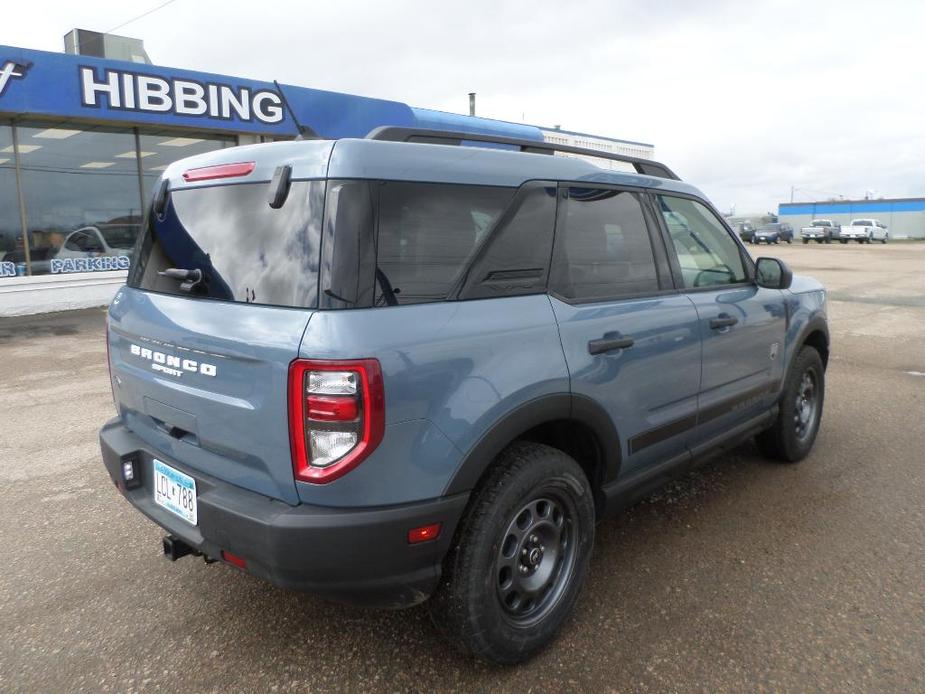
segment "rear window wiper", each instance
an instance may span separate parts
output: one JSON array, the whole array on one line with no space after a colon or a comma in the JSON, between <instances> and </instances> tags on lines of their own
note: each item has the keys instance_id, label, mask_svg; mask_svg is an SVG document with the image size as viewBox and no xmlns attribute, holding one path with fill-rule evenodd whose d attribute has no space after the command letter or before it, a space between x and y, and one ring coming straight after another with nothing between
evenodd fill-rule
<instances>
[{"instance_id":1,"label":"rear window wiper","mask_svg":"<svg viewBox=\"0 0 925 694\"><path fill-rule=\"evenodd\" d=\"M181 282L179 289L185 292L191 292L203 281L203 272L199 269L169 268L158 272L159 276L171 278Z\"/></svg>"}]
</instances>

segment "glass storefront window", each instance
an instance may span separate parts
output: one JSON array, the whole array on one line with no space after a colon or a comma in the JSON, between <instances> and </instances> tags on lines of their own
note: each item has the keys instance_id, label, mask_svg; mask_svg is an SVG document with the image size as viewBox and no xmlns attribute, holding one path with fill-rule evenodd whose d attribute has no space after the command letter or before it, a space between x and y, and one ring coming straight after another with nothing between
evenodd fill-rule
<instances>
[{"instance_id":1,"label":"glass storefront window","mask_svg":"<svg viewBox=\"0 0 925 694\"><path fill-rule=\"evenodd\" d=\"M8 122L0 122L0 280L20 274L25 274L26 269L22 247L22 235L15 175L15 158L12 141L12 128Z\"/></svg>"},{"instance_id":2,"label":"glass storefront window","mask_svg":"<svg viewBox=\"0 0 925 694\"><path fill-rule=\"evenodd\" d=\"M141 129L137 137L135 128L94 127L72 122L33 122L16 124L22 191L27 228L25 249L16 183L16 164L12 124L0 122L0 279L24 275L61 274L128 269L146 205L157 180L167 165L178 159L234 145L237 138L204 133Z\"/></svg>"},{"instance_id":3,"label":"glass storefront window","mask_svg":"<svg viewBox=\"0 0 925 694\"><path fill-rule=\"evenodd\" d=\"M141 130L139 140L142 169L144 197L146 204L152 194L154 185L170 163L179 159L219 149L236 145L236 138L232 137L196 133L179 135L174 131L153 131Z\"/></svg>"},{"instance_id":4,"label":"glass storefront window","mask_svg":"<svg viewBox=\"0 0 925 694\"><path fill-rule=\"evenodd\" d=\"M79 128L43 125L17 125L20 166L32 275L69 273L128 269L133 245L141 224L142 210L134 132L130 129Z\"/></svg>"}]
</instances>

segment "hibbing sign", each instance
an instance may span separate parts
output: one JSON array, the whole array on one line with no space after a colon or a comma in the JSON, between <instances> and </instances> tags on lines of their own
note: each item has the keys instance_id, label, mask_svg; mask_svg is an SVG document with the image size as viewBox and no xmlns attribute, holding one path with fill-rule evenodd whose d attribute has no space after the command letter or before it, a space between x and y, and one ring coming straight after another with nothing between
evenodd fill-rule
<instances>
[{"instance_id":1,"label":"hibbing sign","mask_svg":"<svg viewBox=\"0 0 925 694\"><path fill-rule=\"evenodd\" d=\"M270 125L281 123L284 117L284 106L280 93L274 90L262 89L254 90L246 86L237 86L223 83L195 81L190 79L167 78L130 71L107 69L100 71L93 67L80 65L79 69L81 102L84 107L150 113L168 113L174 115L205 117L226 121L235 120L244 123L257 122Z\"/></svg>"},{"instance_id":2,"label":"hibbing sign","mask_svg":"<svg viewBox=\"0 0 925 694\"><path fill-rule=\"evenodd\" d=\"M83 118L165 126L178 126L272 135L294 135L299 132L283 99L295 113L300 124L324 138L361 137L380 125L414 126L416 122L412 109L402 103L285 85L280 90L272 83L142 64L0 46L0 112L9 114Z\"/></svg>"}]
</instances>

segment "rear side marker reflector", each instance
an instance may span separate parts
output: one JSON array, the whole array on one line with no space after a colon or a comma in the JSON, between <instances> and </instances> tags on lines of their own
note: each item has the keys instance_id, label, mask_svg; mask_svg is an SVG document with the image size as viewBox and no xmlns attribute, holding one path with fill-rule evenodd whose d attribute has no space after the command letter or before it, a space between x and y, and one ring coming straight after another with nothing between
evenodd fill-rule
<instances>
[{"instance_id":1,"label":"rear side marker reflector","mask_svg":"<svg viewBox=\"0 0 925 694\"><path fill-rule=\"evenodd\" d=\"M255 167L255 162L242 162L236 163L218 165L193 169L187 171L182 174L183 179L187 182L193 182L245 176L251 173Z\"/></svg>"},{"instance_id":2,"label":"rear side marker reflector","mask_svg":"<svg viewBox=\"0 0 925 694\"><path fill-rule=\"evenodd\" d=\"M246 559L225 550L221 550L221 556L224 561L237 567L245 571L247 567Z\"/></svg>"},{"instance_id":3,"label":"rear side marker reflector","mask_svg":"<svg viewBox=\"0 0 925 694\"><path fill-rule=\"evenodd\" d=\"M416 544L436 539L439 535L442 527L442 523L431 524L409 530L407 538L409 544Z\"/></svg>"}]
</instances>

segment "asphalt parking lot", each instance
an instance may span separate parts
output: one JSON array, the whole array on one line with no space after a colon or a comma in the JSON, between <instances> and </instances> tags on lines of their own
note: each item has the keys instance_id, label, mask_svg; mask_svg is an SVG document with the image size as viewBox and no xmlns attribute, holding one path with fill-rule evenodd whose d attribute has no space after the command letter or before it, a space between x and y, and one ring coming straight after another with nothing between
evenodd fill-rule
<instances>
[{"instance_id":1,"label":"asphalt parking lot","mask_svg":"<svg viewBox=\"0 0 925 694\"><path fill-rule=\"evenodd\" d=\"M400 612L363 611L280 590L230 568L189 558L171 565L160 555L160 530L131 509L114 490L98 458L97 429L113 412L106 370L101 309L33 318L0 319L0 597L0 691L361 691L365 690L646 691L925 691L925 243L883 246L782 245L752 253L782 256L797 272L814 275L829 286L833 341L824 418L814 453L798 466L783 466L764 462L750 444L713 462L598 529L591 575L576 614L556 643L527 666L500 670L457 655L439 640L423 608Z\"/></svg>"}]
</instances>

